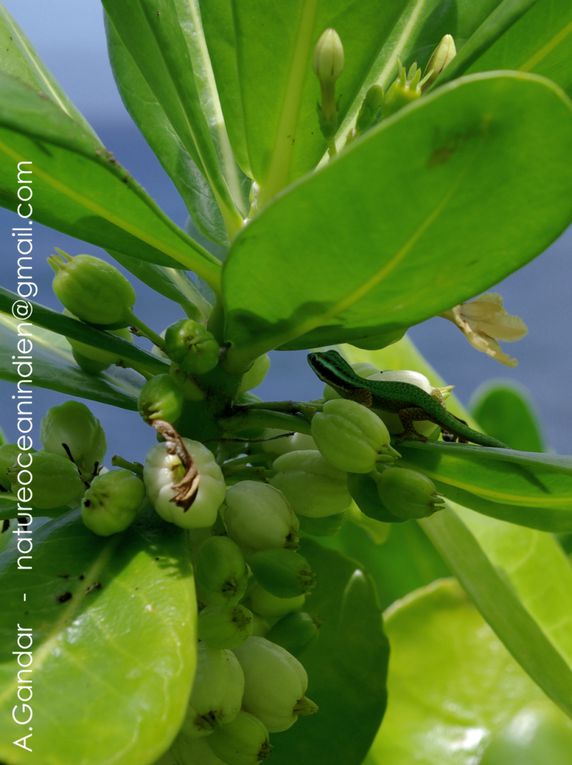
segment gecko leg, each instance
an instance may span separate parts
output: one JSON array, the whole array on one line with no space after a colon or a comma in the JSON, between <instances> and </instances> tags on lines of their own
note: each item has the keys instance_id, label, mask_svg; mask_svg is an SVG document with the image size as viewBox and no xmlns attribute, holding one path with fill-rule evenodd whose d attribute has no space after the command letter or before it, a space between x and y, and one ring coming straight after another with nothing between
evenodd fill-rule
<instances>
[{"instance_id":1,"label":"gecko leg","mask_svg":"<svg viewBox=\"0 0 572 765\"><path fill-rule=\"evenodd\" d=\"M426 437L416 431L414 424L415 421L419 421L431 419L425 411L420 407L409 407L399 410L398 416L403 427L403 433L399 435L400 440L408 439L426 442Z\"/></svg>"}]
</instances>

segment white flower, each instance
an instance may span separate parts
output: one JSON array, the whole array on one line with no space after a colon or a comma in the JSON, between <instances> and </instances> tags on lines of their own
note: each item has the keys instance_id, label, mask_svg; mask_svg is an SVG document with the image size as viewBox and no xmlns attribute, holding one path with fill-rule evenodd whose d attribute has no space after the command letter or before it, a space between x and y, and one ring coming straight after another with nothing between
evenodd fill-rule
<instances>
[{"instance_id":1,"label":"white flower","mask_svg":"<svg viewBox=\"0 0 572 765\"><path fill-rule=\"evenodd\" d=\"M528 332L525 322L519 317L511 315L505 310L502 297L495 293L487 293L470 302L460 304L440 315L450 320L459 327L473 347L508 366L517 366L517 360L504 353L500 346L498 341L514 342L523 338Z\"/></svg>"}]
</instances>

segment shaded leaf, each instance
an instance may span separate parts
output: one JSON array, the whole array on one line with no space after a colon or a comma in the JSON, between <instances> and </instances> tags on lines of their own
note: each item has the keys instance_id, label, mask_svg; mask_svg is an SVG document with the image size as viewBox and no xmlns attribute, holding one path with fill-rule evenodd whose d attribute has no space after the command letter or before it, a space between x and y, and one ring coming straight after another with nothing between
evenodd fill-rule
<instances>
[{"instance_id":1,"label":"shaded leaf","mask_svg":"<svg viewBox=\"0 0 572 765\"><path fill-rule=\"evenodd\" d=\"M560 159L572 150L572 110L566 98L548 82L535 77L503 74L474 76L441 88L379 127L323 169L276 200L245 228L234 244L223 273L227 339L241 348L235 353L236 365L272 347L299 348L347 341L358 345L385 333L396 333L479 293L541 253L569 222L572 169ZM552 140L539 142L537 136L549 133Z\"/></svg>"},{"instance_id":2,"label":"shaded leaf","mask_svg":"<svg viewBox=\"0 0 572 765\"><path fill-rule=\"evenodd\" d=\"M537 715L547 715L562 730L565 741L572 742L572 723L545 698L504 648L455 582L444 581L418 591L396 604L387 615L387 630L392 649L387 716L366 761L366 765L401 765L414 762L418 765L472 765L480 759L488 744L524 711ZM508 765L517 765L516 761L502 760ZM521 729L523 739L528 738Z\"/></svg>"},{"instance_id":3,"label":"shaded leaf","mask_svg":"<svg viewBox=\"0 0 572 765\"><path fill-rule=\"evenodd\" d=\"M0 204L14 210L19 206L16 192L17 184L33 178L35 220L94 244L163 265L190 268L216 288L219 277L219 265L216 259L172 223L108 152L102 149L98 141L77 129L77 125L49 100L41 97L15 79L0 74L0 95L3 105L0 115ZM17 173L33 168L32 176L23 175L20 181ZM33 164L20 166L21 161Z\"/></svg>"},{"instance_id":4,"label":"shaded leaf","mask_svg":"<svg viewBox=\"0 0 572 765\"><path fill-rule=\"evenodd\" d=\"M166 135L176 134L170 141L171 147L161 148L154 137L153 144L169 172L176 171L172 160L178 144L184 146L185 151L205 177L221 211L227 230L233 234L241 225L242 217L239 211L242 200L238 175L230 149L203 34L198 0L128 0L120 4L108 0L104 0L103 5L118 37L131 57L146 85L134 98L146 100L150 91L161 110L153 106L153 120L165 127L171 126ZM146 110L133 109L133 115L140 123L145 117ZM207 200L205 223L213 217ZM180 170L188 179L190 168L188 164ZM149 125L144 132L155 132L154 126ZM129 70L124 68L122 76L129 78ZM135 104L132 96L129 100L132 109ZM135 78L135 88L142 80ZM196 177L192 182L196 187Z\"/></svg>"},{"instance_id":5,"label":"shaded leaf","mask_svg":"<svg viewBox=\"0 0 572 765\"><path fill-rule=\"evenodd\" d=\"M399 446L402 458L398 464L419 470L432 479L441 493L459 503L501 520L547 531L560 532L572 531L572 457L562 457L549 454L530 453L503 449L494 449L463 444L423 443L407 442Z\"/></svg>"},{"instance_id":6,"label":"shaded leaf","mask_svg":"<svg viewBox=\"0 0 572 765\"><path fill-rule=\"evenodd\" d=\"M5 314L0 314L0 378L14 382L31 380L22 386L25 392L32 385L46 388L84 398L98 401L129 410L137 410L137 397L144 380L117 368L96 377L88 374L79 369L72 356L70 346L63 336L36 326L30 326L23 329L34 344L32 366L25 360L20 368L14 364L12 357L17 347L18 338L22 336L22 330L18 330L18 321Z\"/></svg>"},{"instance_id":7,"label":"shaded leaf","mask_svg":"<svg viewBox=\"0 0 572 765\"><path fill-rule=\"evenodd\" d=\"M385 684L389 649L382 630L381 614L377 605L374 590L367 577L348 559L306 539L300 549L318 576L318 586L307 599L306 609L321 626L318 638L303 651L300 658L307 670L310 681L308 694L320 707L318 715L300 719L294 727L279 736L272 757L277 765L289 765L293 763L342 762L346 765L360 765L383 715L386 702Z\"/></svg>"},{"instance_id":8,"label":"shaded leaf","mask_svg":"<svg viewBox=\"0 0 572 765\"><path fill-rule=\"evenodd\" d=\"M482 430L505 443L513 448L528 451L541 452L544 448L540 424L526 390L510 382L493 382L478 389L472 399L470 408L473 415Z\"/></svg>"},{"instance_id":9,"label":"shaded leaf","mask_svg":"<svg viewBox=\"0 0 572 765\"><path fill-rule=\"evenodd\" d=\"M95 765L116 761L126 765L142 765L153 762L170 744L183 718L194 672L196 639L194 586L184 535L162 524L160 528L137 525L124 534L105 539L89 533L75 514L47 524L34 532L34 562L32 570L17 570L17 550L5 550L0 557L0 577L4 598L0 623L0 733L0 758L10 764ZM10 715L16 700L17 666L14 655L17 623L34 631L34 706L32 754L11 743L19 732Z\"/></svg>"}]
</instances>

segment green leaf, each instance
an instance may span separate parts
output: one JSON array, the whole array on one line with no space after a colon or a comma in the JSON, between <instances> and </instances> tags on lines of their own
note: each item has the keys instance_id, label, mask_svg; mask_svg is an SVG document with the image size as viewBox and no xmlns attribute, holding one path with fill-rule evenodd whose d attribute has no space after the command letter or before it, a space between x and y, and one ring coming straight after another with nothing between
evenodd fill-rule
<instances>
[{"instance_id":1,"label":"green leaf","mask_svg":"<svg viewBox=\"0 0 572 765\"><path fill-rule=\"evenodd\" d=\"M13 326L17 326L20 321L24 332L29 323L98 348L103 347L107 350L117 353L118 357L132 363L136 369L142 369L157 374L164 373L168 366L165 361L112 334L55 311L32 301L19 299L17 294L0 286L0 312L14 319L13 306L20 308L26 307L26 318L14 320Z\"/></svg>"},{"instance_id":2,"label":"green leaf","mask_svg":"<svg viewBox=\"0 0 572 765\"><path fill-rule=\"evenodd\" d=\"M219 209L211 190L195 161L177 135L172 123L152 91L132 56L118 35L112 23L106 18L106 33L111 64L118 87L126 107L180 193L189 211L202 232L213 241L220 242L228 241Z\"/></svg>"},{"instance_id":3,"label":"green leaf","mask_svg":"<svg viewBox=\"0 0 572 765\"><path fill-rule=\"evenodd\" d=\"M200 318L206 320L211 312L211 305L185 271L181 269L176 269L157 265L115 252L109 254L135 276L154 290L180 305L188 316L196 319Z\"/></svg>"},{"instance_id":4,"label":"green leaf","mask_svg":"<svg viewBox=\"0 0 572 765\"><path fill-rule=\"evenodd\" d=\"M227 339L238 346L238 365L272 347L299 348L347 341L358 345L384 333L396 333L477 294L537 256L564 229L570 219L569 198L572 188L572 168L561 160L572 151L572 112L570 102L550 83L533 75L476 75L441 88L381 125L319 172L280 197L247 226L235 242L223 271ZM550 134L551 141L539 141L537 136Z\"/></svg>"},{"instance_id":5,"label":"green leaf","mask_svg":"<svg viewBox=\"0 0 572 765\"><path fill-rule=\"evenodd\" d=\"M36 326L29 326L18 329L20 322L2 312L0 316L0 378L14 382L30 380L22 386L24 391L33 385L113 405L128 410L137 410L137 397L143 381L123 370L116 368L97 377L88 374L79 369L73 358L69 345L63 336ZM24 360L22 366L18 367L13 362L12 356L17 355L17 344L25 332L34 345L31 369L28 361Z\"/></svg>"},{"instance_id":6,"label":"green leaf","mask_svg":"<svg viewBox=\"0 0 572 765\"><path fill-rule=\"evenodd\" d=\"M480 429L505 443L515 449L526 451L540 452L544 450L541 428L538 419L526 390L511 382L499 381L484 385L476 391L471 401L471 412L479 424Z\"/></svg>"},{"instance_id":7,"label":"green leaf","mask_svg":"<svg viewBox=\"0 0 572 765\"><path fill-rule=\"evenodd\" d=\"M387 539L377 543L366 530L353 523L345 523L335 536L327 539L328 544L359 564L376 585L378 600L383 608L416 589L442 577L449 576L450 572L419 526L415 523L392 524L389 528Z\"/></svg>"},{"instance_id":8,"label":"green leaf","mask_svg":"<svg viewBox=\"0 0 572 765\"><path fill-rule=\"evenodd\" d=\"M455 58L446 69L438 83L450 80L463 74L475 60L509 30L510 31L538 0L501 0L463 45ZM516 69L513 62L507 62L507 66L498 68L509 69ZM476 71L481 71L481 67L477 67Z\"/></svg>"},{"instance_id":9,"label":"green leaf","mask_svg":"<svg viewBox=\"0 0 572 765\"><path fill-rule=\"evenodd\" d=\"M198 0L128 0L120 4L107 0L103 4L116 34L132 58L130 66L139 69L139 75L125 85L142 86L129 100L128 105L134 106L134 99L148 99L150 93L157 105L150 104L159 128L171 127L167 135L175 134L176 138L168 148L160 149L159 155L170 173L174 171L173 157L179 146L184 147L185 152L203 173L217 201L229 233L234 235L243 221L239 211L242 204L242 195L238 175L229 145L204 37ZM133 115L140 123L148 113L148 106L142 110L133 111ZM188 176L190 167L180 169ZM153 139L153 145L158 147L158 136ZM146 131L155 131L150 124Z\"/></svg>"},{"instance_id":10,"label":"green leaf","mask_svg":"<svg viewBox=\"0 0 572 765\"><path fill-rule=\"evenodd\" d=\"M501 520L547 531L560 532L572 532L572 457L563 457L547 454L520 452L507 449L494 449L464 444L426 443L407 442L398 446L402 457L399 464L422 472L434 481L439 492L459 503Z\"/></svg>"},{"instance_id":11,"label":"green leaf","mask_svg":"<svg viewBox=\"0 0 572 765\"><path fill-rule=\"evenodd\" d=\"M50 523L34 533L33 569L18 570L18 552L12 549L0 555L0 579L5 597L0 622L0 758L10 764L97 765L115 760L125 765L142 765L153 762L168 747L182 721L194 673L196 640L194 587L184 534L162 525L158 528L137 525L124 534L105 539L94 536L73 514ZM16 699L18 666L14 656L18 625L33 630L33 735L28 741L33 753L14 746L13 741L28 733L27 726L15 726L11 713Z\"/></svg>"},{"instance_id":12,"label":"green leaf","mask_svg":"<svg viewBox=\"0 0 572 765\"><path fill-rule=\"evenodd\" d=\"M454 582L444 581L418 591L394 606L387 616L387 630L392 649L388 688L389 700L387 715L364 765L402 765L409 762L418 765L474 765L481 757L488 744L524 712L550 718L562 730L565 741L572 741L572 723L549 703L516 663ZM529 764L544 761L554 764L568 762L563 749L559 759L525 760ZM505 759L503 765L524 765L524 761ZM521 728L521 735L529 747L532 743Z\"/></svg>"},{"instance_id":13,"label":"green leaf","mask_svg":"<svg viewBox=\"0 0 572 765\"><path fill-rule=\"evenodd\" d=\"M86 133L92 140L96 137L90 125L76 108L44 65L31 44L15 21L10 15L4 6L0 6L0 72L17 78L27 85L48 98L76 123L77 127Z\"/></svg>"},{"instance_id":14,"label":"green leaf","mask_svg":"<svg viewBox=\"0 0 572 765\"><path fill-rule=\"evenodd\" d=\"M524 565L530 550L524 551L521 544L511 558L511 565L506 570L493 556L490 560L464 520L469 512L459 506L456 510L461 517L449 509L443 510L428 519L421 520L420 524L492 628L515 658L544 692L569 715L572 716L572 665L570 657L572 611L565 608L571 602L571 593L566 593L563 601L557 601L553 595L547 596L545 577L549 567L549 577L563 573L568 584L572 576L572 570L564 568L555 551L554 561L546 560L535 572L536 577L544 581L541 586L531 580L531 572L519 577L522 588L515 588L511 580L512 566ZM533 602L540 593L550 601L542 606ZM557 589L558 594L563 593L560 583Z\"/></svg>"},{"instance_id":15,"label":"green leaf","mask_svg":"<svg viewBox=\"0 0 572 765\"><path fill-rule=\"evenodd\" d=\"M217 288L220 267L217 260L170 221L129 175L97 141L78 129L76 124L48 99L43 98L15 79L0 74L0 96L4 105L0 115L0 204L14 210L18 208L17 188L31 178L33 183L34 220L100 246L159 264L193 270L213 287ZM31 169L32 175L22 174Z\"/></svg>"},{"instance_id":16,"label":"green leaf","mask_svg":"<svg viewBox=\"0 0 572 765\"><path fill-rule=\"evenodd\" d=\"M483 71L498 69L517 69L524 72L535 72L553 80L572 96L572 61L569 54L572 37L572 7L567 0L537 0L528 11L509 30L473 61L469 63L468 72ZM448 79L459 74L456 60L450 72L446 71L444 77Z\"/></svg>"},{"instance_id":17,"label":"green leaf","mask_svg":"<svg viewBox=\"0 0 572 765\"><path fill-rule=\"evenodd\" d=\"M522 665L550 696L564 707L570 707L572 692L572 567L553 535L503 522L456 505L456 516L449 512L440 512L421 523L445 561L462 583L485 618ZM347 347L343 350L353 362L368 361L382 368L415 369L427 375L436 387L444 383L407 338L382 351L368 352ZM471 419L452 396L447 406L464 419ZM553 677L543 679L547 661ZM515 601L520 609L514 619L507 609L514 610ZM563 686L559 686L558 673L562 673ZM562 669L562 662L555 655L564 659L567 668Z\"/></svg>"},{"instance_id":18,"label":"green leaf","mask_svg":"<svg viewBox=\"0 0 572 765\"><path fill-rule=\"evenodd\" d=\"M230 134L244 170L251 173L261 187L260 199L267 200L292 180L316 165L327 147L319 130L316 106L319 96L319 85L311 65L314 47L323 30L333 26L341 37L345 52L345 67L338 88L340 116L344 117L383 42L389 34L399 14L399 3L380 3L375 0L293 0L287 3L269 3L264 0L224 3L219 0L201 0L209 47Z\"/></svg>"},{"instance_id":19,"label":"green leaf","mask_svg":"<svg viewBox=\"0 0 572 765\"><path fill-rule=\"evenodd\" d=\"M317 715L299 721L294 727L279 736L272 757L276 765L290 765L294 763L342 762L346 765L360 765L383 716L386 702L385 686L388 656L388 646L382 630L382 622L373 587L366 576L347 559L306 539L300 549L318 576L318 586L307 599L307 609L321 626L318 637L299 657L307 670L310 681L308 695L320 708Z\"/></svg>"}]
</instances>

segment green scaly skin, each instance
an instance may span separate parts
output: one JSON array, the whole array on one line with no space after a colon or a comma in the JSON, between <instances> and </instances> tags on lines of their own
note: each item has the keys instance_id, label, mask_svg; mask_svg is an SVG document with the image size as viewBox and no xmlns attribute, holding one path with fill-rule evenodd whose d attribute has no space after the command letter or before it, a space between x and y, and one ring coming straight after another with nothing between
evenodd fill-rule
<instances>
[{"instance_id":1,"label":"green scaly skin","mask_svg":"<svg viewBox=\"0 0 572 765\"><path fill-rule=\"evenodd\" d=\"M450 412L433 397L415 385L403 382L371 380L360 377L336 350L308 354L308 361L315 374L344 398L350 399L362 404L369 408L397 413L404 427L404 432L400 438L424 439L415 431L413 423L417 421L428 420L439 426L445 432L453 436L458 440L496 448L507 448L505 444L494 438L473 429Z\"/></svg>"}]
</instances>

